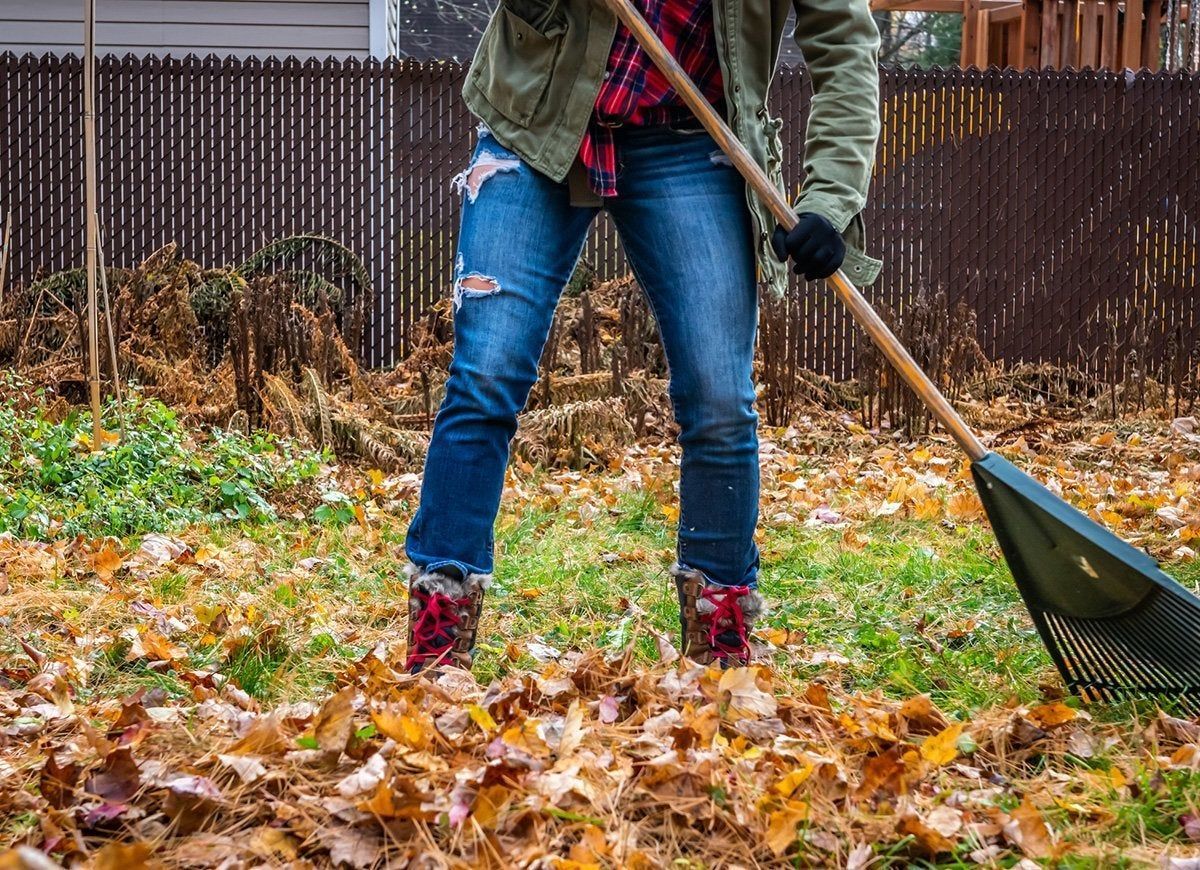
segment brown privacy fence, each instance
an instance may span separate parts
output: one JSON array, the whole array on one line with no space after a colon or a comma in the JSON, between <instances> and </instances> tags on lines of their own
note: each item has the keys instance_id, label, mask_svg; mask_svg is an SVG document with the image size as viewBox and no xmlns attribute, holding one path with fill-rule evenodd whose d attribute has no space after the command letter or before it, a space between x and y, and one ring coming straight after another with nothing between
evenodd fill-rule
<instances>
[{"instance_id":1,"label":"brown privacy fence","mask_svg":"<svg viewBox=\"0 0 1200 870\"><path fill-rule=\"evenodd\" d=\"M1181 74L1054 71L888 70L883 73L883 141L867 220L873 249L887 264L872 296L898 312L921 291L944 291L950 306L963 301L977 312L980 343L989 358L1066 363L1111 374L1133 350L1157 361L1196 344L1200 246L1200 77ZM128 266L170 240L205 266L238 263L267 241L298 232L329 235L361 255L374 281L362 353L370 364L387 365L403 353L414 318L450 289L459 200L449 182L469 158L474 126L458 96L464 68L447 62L108 58L97 64L102 217L109 263ZM84 243L79 60L0 54L0 216L11 207L15 225L9 280L21 281L82 264ZM851 373L857 340L847 317L826 291L798 287L785 327L798 364L837 376ZM796 186L809 93L803 71L784 70L773 91L773 111L785 119L785 150ZM625 269L610 230L602 223L585 255L602 278Z\"/></svg>"}]
</instances>

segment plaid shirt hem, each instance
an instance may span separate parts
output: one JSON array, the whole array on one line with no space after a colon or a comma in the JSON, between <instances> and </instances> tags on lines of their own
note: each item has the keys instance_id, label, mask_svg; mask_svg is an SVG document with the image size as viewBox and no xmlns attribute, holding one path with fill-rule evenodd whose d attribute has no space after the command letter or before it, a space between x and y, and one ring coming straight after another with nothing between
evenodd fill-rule
<instances>
[{"instance_id":1,"label":"plaid shirt hem","mask_svg":"<svg viewBox=\"0 0 1200 870\"><path fill-rule=\"evenodd\" d=\"M580 148L579 157L587 172L589 185L596 194L605 197L617 196L618 161L614 132L620 126L647 126L677 123L692 116L683 101L658 70L627 28L619 24L595 107ZM724 104L723 81L717 56L712 5L712 0L634 0L652 28L709 101L720 110Z\"/></svg>"}]
</instances>

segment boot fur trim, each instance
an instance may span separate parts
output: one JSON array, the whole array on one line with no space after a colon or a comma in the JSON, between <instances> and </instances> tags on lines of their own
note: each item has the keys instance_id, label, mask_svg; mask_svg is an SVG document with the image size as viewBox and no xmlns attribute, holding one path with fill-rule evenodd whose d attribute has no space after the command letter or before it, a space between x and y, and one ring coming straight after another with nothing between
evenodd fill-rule
<instances>
[{"instance_id":1,"label":"boot fur trim","mask_svg":"<svg viewBox=\"0 0 1200 870\"><path fill-rule=\"evenodd\" d=\"M470 573L462 581L452 578L437 570L427 571L411 563L405 567L405 574L412 586L426 593L439 592L456 599L472 595L477 589L487 590L493 582L493 574Z\"/></svg>"}]
</instances>

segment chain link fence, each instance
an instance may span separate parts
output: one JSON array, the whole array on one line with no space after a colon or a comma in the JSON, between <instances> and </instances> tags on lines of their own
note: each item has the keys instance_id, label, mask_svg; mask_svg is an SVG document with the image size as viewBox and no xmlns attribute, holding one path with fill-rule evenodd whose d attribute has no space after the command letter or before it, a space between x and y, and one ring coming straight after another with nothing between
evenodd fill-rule
<instances>
[{"instance_id":1,"label":"chain link fence","mask_svg":"<svg viewBox=\"0 0 1200 870\"><path fill-rule=\"evenodd\" d=\"M975 309L981 347L993 359L1054 362L1114 375L1133 344L1155 358L1196 346L1200 248L1200 77L1174 72L884 70L882 75L883 137L867 220L873 250L887 265L871 296L901 314L922 289ZM450 182L470 156L475 126L458 96L465 68L446 62L108 57L97 63L101 218L109 263L128 266L169 241L206 266L238 263L268 241L299 232L327 235L359 253L375 283L361 349L367 364L389 366L404 354L414 321L450 288L459 204ZM0 64L0 216L11 207L14 219L9 281L21 281L82 264L84 248L80 60L4 54ZM786 339L802 366L839 378L852 373L857 344L854 327L828 291L798 286L789 304ZM772 93L772 110L783 119L792 190L797 190L810 92L802 70L784 69ZM584 256L602 279L625 272L618 242L602 218Z\"/></svg>"}]
</instances>

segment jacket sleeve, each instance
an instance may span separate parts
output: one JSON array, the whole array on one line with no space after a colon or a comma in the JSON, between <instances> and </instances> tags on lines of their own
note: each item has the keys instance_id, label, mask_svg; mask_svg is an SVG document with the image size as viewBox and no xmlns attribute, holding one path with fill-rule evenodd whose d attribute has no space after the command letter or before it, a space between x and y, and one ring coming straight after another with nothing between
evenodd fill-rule
<instances>
[{"instance_id":1,"label":"jacket sleeve","mask_svg":"<svg viewBox=\"0 0 1200 870\"><path fill-rule=\"evenodd\" d=\"M814 92L806 138L805 168L806 176L795 211L822 214L840 231L851 237L862 236L861 221L853 220L863 209L871 179L880 129L878 54L881 39L866 0L793 0L797 15L796 40L804 57ZM861 246L861 238L847 239Z\"/></svg>"}]
</instances>

